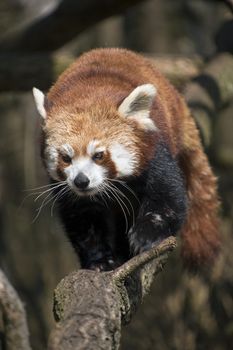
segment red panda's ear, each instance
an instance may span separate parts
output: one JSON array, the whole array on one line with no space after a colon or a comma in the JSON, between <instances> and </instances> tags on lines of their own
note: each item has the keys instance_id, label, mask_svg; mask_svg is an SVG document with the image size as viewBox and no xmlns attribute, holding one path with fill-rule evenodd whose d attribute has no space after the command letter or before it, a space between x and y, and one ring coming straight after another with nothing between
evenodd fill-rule
<instances>
[{"instance_id":1,"label":"red panda's ear","mask_svg":"<svg viewBox=\"0 0 233 350\"><path fill-rule=\"evenodd\" d=\"M128 118L136 120L139 126L145 130L156 130L156 127L153 121L150 117L150 112L152 104L157 92L156 88L151 84L145 84L139 86L132 91L123 101L119 107L118 110L120 114Z\"/></svg>"},{"instance_id":2,"label":"red panda's ear","mask_svg":"<svg viewBox=\"0 0 233 350\"><path fill-rule=\"evenodd\" d=\"M36 106L38 112L40 116L44 119L46 119L47 113L46 114L45 103L45 97L43 93L43 92L38 89L34 87L32 90Z\"/></svg>"}]
</instances>

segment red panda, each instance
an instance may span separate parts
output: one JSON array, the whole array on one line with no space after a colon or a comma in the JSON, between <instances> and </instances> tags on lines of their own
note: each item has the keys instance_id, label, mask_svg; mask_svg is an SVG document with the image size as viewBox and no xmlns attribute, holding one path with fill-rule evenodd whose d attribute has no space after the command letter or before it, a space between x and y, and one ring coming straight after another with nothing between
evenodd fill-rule
<instances>
[{"instance_id":1,"label":"red panda","mask_svg":"<svg viewBox=\"0 0 233 350\"><path fill-rule=\"evenodd\" d=\"M58 208L68 236L79 257L83 268L102 270L111 270L133 255L148 249L169 235L176 235L179 231L182 241L182 255L189 266L204 265L208 262L212 262L219 248L218 208L219 204L216 189L216 181L202 148L198 131L183 98L179 94L152 64L149 60L130 50L114 49L96 49L84 54L73 63L61 76L45 97L42 92L34 87L33 92L38 111L42 118L42 141L41 152L58 204Z\"/></svg>"}]
</instances>

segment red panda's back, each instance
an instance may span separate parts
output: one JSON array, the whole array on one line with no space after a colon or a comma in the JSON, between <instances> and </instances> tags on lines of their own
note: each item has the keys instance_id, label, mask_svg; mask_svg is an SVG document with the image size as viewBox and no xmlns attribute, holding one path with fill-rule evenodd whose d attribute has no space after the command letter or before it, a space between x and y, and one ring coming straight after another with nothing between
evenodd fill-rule
<instances>
[{"instance_id":1,"label":"red panda's back","mask_svg":"<svg viewBox=\"0 0 233 350\"><path fill-rule=\"evenodd\" d=\"M137 86L150 83L154 85L158 91L155 102L153 106L151 114L158 128L171 146L172 151L176 154L178 143L174 140L179 140L179 137L182 125L182 117L184 113L184 107L183 102L178 93L153 65L149 60L136 53L123 49L96 49L84 54L75 61L60 77L56 83L49 92L48 97L54 110L52 114L56 116L56 109L64 108L69 112L86 110L94 106L98 108L102 105L118 107L123 99Z\"/></svg>"}]
</instances>

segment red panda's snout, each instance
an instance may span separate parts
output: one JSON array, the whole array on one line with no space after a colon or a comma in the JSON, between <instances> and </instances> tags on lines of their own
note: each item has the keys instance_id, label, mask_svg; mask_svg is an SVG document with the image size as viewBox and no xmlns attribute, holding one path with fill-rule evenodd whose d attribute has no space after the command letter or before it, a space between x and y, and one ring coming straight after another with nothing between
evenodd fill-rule
<instances>
[{"instance_id":1,"label":"red panda's snout","mask_svg":"<svg viewBox=\"0 0 233 350\"><path fill-rule=\"evenodd\" d=\"M130 142L126 143L120 142L120 140L112 140L112 142L107 142L107 140L101 140L93 139L81 148L85 151L81 153L75 152L75 147L67 143L59 147L51 146L47 146L45 153L45 157L49 174L55 181L65 181L69 188L79 196L92 196L98 193L108 192L109 180L128 177L134 174L138 167L139 162L139 158L134 148Z\"/></svg>"},{"instance_id":2,"label":"red panda's snout","mask_svg":"<svg viewBox=\"0 0 233 350\"><path fill-rule=\"evenodd\" d=\"M91 155L84 155L73 158L68 166L64 168L64 172L66 176L67 183L70 187L77 195L82 196L94 195L98 193L102 189L107 178L109 173L108 169L103 162L104 162L104 150L100 150Z\"/></svg>"}]
</instances>

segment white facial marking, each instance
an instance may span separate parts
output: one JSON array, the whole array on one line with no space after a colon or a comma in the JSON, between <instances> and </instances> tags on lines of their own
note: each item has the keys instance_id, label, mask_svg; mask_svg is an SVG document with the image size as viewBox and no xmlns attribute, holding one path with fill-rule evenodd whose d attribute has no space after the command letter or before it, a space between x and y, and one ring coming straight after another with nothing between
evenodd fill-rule
<instances>
[{"instance_id":1,"label":"white facial marking","mask_svg":"<svg viewBox=\"0 0 233 350\"><path fill-rule=\"evenodd\" d=\"M32 90L36 106L38 112L43 119L46 119L47 114L44 105L45 97L43 93L38 89L34 87Z\"/></svg>"},{"instance_id":2,"label":"white facial marking","mask_svg":"<svg viewBox=\"0 0 233 350\"><path fill-rule=\"evenodd\" d=\"M122 145L118 143L116 143L110 147L111 158L115 164L118 173L117 175L121 177L122 176L129 176L133 174L138 163L137 157L128 150Z\"/></svg>"},{"instance_id":3,"label":"white facial marking","mask_svg":"<svg viewBox=\"0 0 233 350\"><path fill-rule=\"evenodd\" d=\"M87 153L90 157L91 156L94 154L95 150L95 149L99 143L100 142L96 140L92 140L92 142L91 140L87 146Z\"/></svg>"},{"instance_id":4,"label":"white facial marking","mask_svg":"<svg viewBox=\"0 0 233 350\"><path fill-rule=\"evenodd\" d=\"M106 170L101 166L97 164L91 159L88 157L80 157L77 159L73 160L72 164L65 168L64 171L66 173L67 177L67 181L69 185L77 191L77 190L74 186L73 182L76 176L81 172L85 174L88 178L90 181L89 186L88 184L88 189L93 189L94 190L100 185L103 183L106 174Z\"/></svg>"},{"instance_id":5,"label":"white facial marking","mask_svg":"<svg viewBox=\"0 0 233 350\"><path fill-rule=\"evenodd\" d=\"M95 153L99 152L103 152L107 149L105 147L101 146L99 146L100 142L97 140L94 140L90 141L87 147L87 153L91 158Z\"/></svg>"},{"instance_id":6,"label":"white facial marking","mask_svg":"<svg viewBox=\"0 0 233 350\"><path fill-rule=\"evenodd\" d=\"M156 213L155 213L153 214L152 215L152 220L151 220L154 225L158 226L162 226L163 224L163 220L161 216L162 215L160 215Z\"/></svg>"},{"instance_id":7,"label":"white facial marking","mask_svg":"<svg viewBox=\"0 0 233 350\"><path fill-rule=\"evenodd\" d=\"M153 214L153 220L157 222L158 221L163 221L161 215L157 214Z\"/></svg>"},{"instance_id":8,"label":"white facial marking","mask_svg":"<svg viewBox=\"0 0 233 350\"><path fill-rule=\"evenodd\" d=\"M74 154L74 150L72 146L68 144L65 144L61 146L61 147L70 158L73 158L75 153Z\"/></svg>"},{"instance_id":9,"label":"white facial marking","mask_svg":"<svg viewBox=\"0 0 233 350\"><path fill-rule=\"evenodd\" d=\"M139 126L145 130L149 130L153 131L157 130L157 129L153 121L150 117L150 111L152 104L157 92L156 88L151 84L145 84L139 86L132 91L124 100L119 107L118 110L120 114L128 118L136 120Z\"/></svg>"},{"instance_id":10,"label":"white facial marking","mask_svg":"<svg viewBox=\"0 0 233 350\"><path fill-rule=\"evenodd\" d=\"M48 171L52 178L59 180L57 173L58 157L58 152L55 147L51 146L48 146L45 151L46 160L47 166Z\"/></svg>"}]
</instances>

